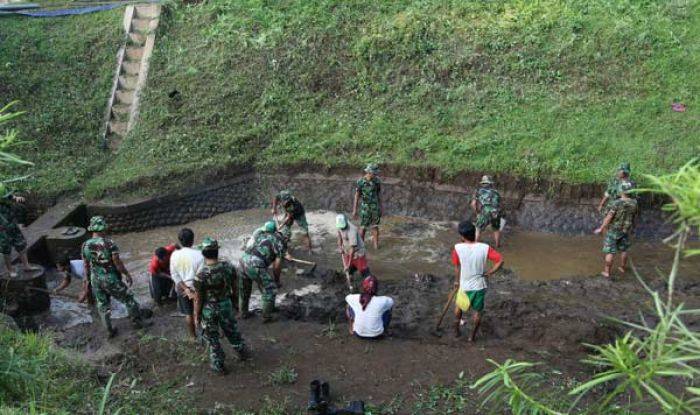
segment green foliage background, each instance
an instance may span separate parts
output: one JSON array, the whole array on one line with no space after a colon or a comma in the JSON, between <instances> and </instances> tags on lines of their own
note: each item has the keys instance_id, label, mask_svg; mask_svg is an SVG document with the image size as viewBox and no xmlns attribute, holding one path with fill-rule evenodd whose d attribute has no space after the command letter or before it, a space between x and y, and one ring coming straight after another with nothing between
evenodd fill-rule
<instances>
[{"instance_id":1,"label":"green foliage background","mask_svg":"<svg viewBox=\"0 0 700 415\"><path fill-rule=\"evenodd\" d=\"M162 21L138 129L125 141L118 157L88 188L92 196L137 179L245 164L268 166L307 163L363 165L368 159L400 165L438 167L448 174L468 170L503 171L531 177L544 177L576 182L603 182L620 160L630 160L636 172L661 173L675 169L699 151L700 131L697 112L700 102L700 53L697 39L700 34L700 9L696 0L653 1L513 0L498 2L411 0L386 2L323 0L235 1L212 0L196 6L171 5ZM684 102L690 111L676 114L669 107L674 101Z\"/></svg>"},{"instance_id":2,"label":"green foliage background","mask_svg":"<svg viewBox=\"0 0 700 415\"><path fill-rule=\"evenodd\" d=\"M100 134L107 101L110 92L117 52L122 36L121 23L123 9L81 16L53 18L0 17L0 107L14 100L19 101L11 110L26 112L8 125L17 130L19 143L8 150L36 164L35 168L14 166L0 169L0 179L34 172L33 180L18 183L18 187L46 194L54 194L81 189L87 178L97 173L108 158L100 149Z\"/></svg>"}]
</instances>

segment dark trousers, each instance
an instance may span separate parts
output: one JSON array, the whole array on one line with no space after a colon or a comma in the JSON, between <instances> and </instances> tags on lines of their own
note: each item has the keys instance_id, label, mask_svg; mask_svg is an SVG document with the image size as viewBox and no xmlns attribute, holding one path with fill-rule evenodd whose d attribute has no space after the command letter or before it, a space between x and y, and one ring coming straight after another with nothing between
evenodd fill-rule
<instances>
[{"instance_id":1,"label":"dark trousers","mask_svg":"<svg viewBox=\"0 0 700 415\"><path fill-rule=\"evenodd\" d=\"M149 287L151 296L156 303L160 303L165 298L171 298L173 293L173 281L167 278L152 275L150 279Z\"/></svg>"}]
</instances>

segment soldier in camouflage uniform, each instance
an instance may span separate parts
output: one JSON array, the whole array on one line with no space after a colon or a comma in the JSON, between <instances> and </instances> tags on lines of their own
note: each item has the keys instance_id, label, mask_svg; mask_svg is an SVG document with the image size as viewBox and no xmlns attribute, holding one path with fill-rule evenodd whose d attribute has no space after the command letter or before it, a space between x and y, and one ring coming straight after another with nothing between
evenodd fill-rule
<instances>
[{"instance_id":1,"label":"soldier in camouflage uniform","mask_svg":"<svg viewBox=\"0 0 700 415\"><path fill-rule=\"evenodd\" d=\"M248 353L243 339L238 330L233 307L235 292L234 288L237 283L237 272L233 265L226 261L218 261L219 246L217 241L211 238L205 238L200 246L205 260L205 265L197 274L194 281L195 294L194 303L194 314L195 324L202 329L202 337L209 343L210 363L212 370L225 375L226 371L224 364L225 355L219 339L219 328L238 354L240 359L244 360L248 358Z\"/></svg>"},{"instance_id":2,"label":"soldier in camouflage uniform","mask_svg":"<svg viewBox=\"0 0 700 415\"><path fill-rule=\"evenodd\" d=\"M475 211L477 216L475 225L476 229L476 242L480 241L480 235L489 224L493 228L495 243L496 247L500 247L501 225L502 217L500 195L498 191L493 188L493 181L488 175L484 175L480 183L480 187L474 193L471 203L471 207Z\"/></svg>"},{"instance_id":3,"label":"soldier in camouflage uniform","mask_svg":"<svg viewBox=\"0 0 700 415\"><path fill-rule=\"evenodd\" d=\"M379 249L379 225L383 211L383 207L381 197L381 181L377 176L379 172L379 167L375 164L368 164L364 170L364 176L357 180L352 213L353 217L357 220L358 206L359 204L360 234L363 240L365 239L366 230L370 228L372 233L374 249Z\"/></svg>"},{"instance_id":4,"label":"soldier in camouflage uniform","mask_svg":"<svg viewBox=\"0 0 700 415\"><path fill-rule=\"evenodd\" d=\"M285 216L280 225L280 230L287 239L291 240L292 231L291 228L295 222L304 230L307 249L311 252L312 248L311 240L309 232L309 226L305 214L305 209L299 200L288 190L282 190L273 197L272 204L272 214L274 218L277 214L277 209L280 204L285 212Z\"/></svg>"},{"instance_id":5,"label":"soldier in camouflage uniform","mask_svg":"<svg viewBox=\"0 0 700 415\"><path fill-rule=\"evenodd\" d=\"M9 190L5 184L0 183L0 253L3 254L6 271L10 277L16 275L13 270L11 259L11 251L13 247L19 255L23 270L27 271L36 268L29 264L26 250L27 248L27 243L19 227L15 213L13 209L13 202L24 203L25 199L22 197L16 196Z\"/></svg>"},{"instance_id":6,"label":"soldier in camouflage uniform","mask_svg":"<svg viewBox=\"0 0 700 415\"><path fill-rule=\"evenodd\" d=\"M633 229L637 211L637 201L629 195L634 186L629 182L623 182L618 186L619 198L611 202L606 211L606 215L602 225L594 231L597 234L605 232L603 251L605 255L605 267L602 273L603 277L610 277L612 267L615 254L621 253L621 265L618 269L621 273L625 274L628 257L628 250L630 246L629 236Z\"/></svg>"},{"instance_id":7,"label":"soldier in camouflage uniform","mask_svg":"<svg viewBox=\"0 0 700 415\"><path fill-rule=\"evenodd\" d=\"M623 161L618 168L615 176L609 182L605 193L598 206L598 211L605 213L613 202L620 197L620 193L619 188L622 183L632 183L630 177L631 171L629 163Z\"/></svg>"},{"instance_id":8,"label":"soldier in camouflage uniform","mask_svg":"<svg viewBox=\"0 0 700 415\"><path fill-rule=\"evenodd\" d=\"M141 328L149 325L142 320L151 316L150 310L141 310L127 286L131 286L133 282L131 276L119 257L119 249L112 239L106 236L107 224L103 217L97 216L91 218L88 230L93 236L84 243L81 251L84 264L85 275L90 278L93 292L101 319L108 332L109 337L115 336L117 332L112 326L111 319L110 298L113 297L124 304L135 328ZM126 285L121 279L122 274L126 280Z\"/></svg>"},{"instance_id":9,"label":"soldier in camouflage uniform","mask_svg":"<svg viewBox=\"0 0 700 415\"><path fill-rule=\"evenodd\" d=\"M276 291L276 281L279 281L281 270L281 264L285 249L281 235L268 233L260 233L257 239L251 246L246 248L245 252L240 262L241 275L239 279L240 313L242 318L247 318L249 314L249 303L253 281L255 281L262 295L262 301L263 323L272 321ZM274 277L270 275L268 268L272 264Z\"/></svg>"}]
</instances>

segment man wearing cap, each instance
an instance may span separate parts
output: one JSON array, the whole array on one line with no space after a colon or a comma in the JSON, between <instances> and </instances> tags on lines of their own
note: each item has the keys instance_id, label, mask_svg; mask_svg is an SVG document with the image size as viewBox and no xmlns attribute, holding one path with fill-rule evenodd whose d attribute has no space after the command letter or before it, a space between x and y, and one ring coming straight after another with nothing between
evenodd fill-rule
<instances>
[{"instance_id":1,"label":"man wearing cap","mask_svg":"<svg viewBox=\"0 0 700 415\"><path fill-rule=\"evenodd\" d=\"M233 306L236 293L234 288L237 283L237 273L232 264L227 261L218 261L219 246L218 242L211 238L205 238L199 247L206 262L196 275L194 282L194 317L196 325L202 328L202 336L209 343L210 363L211 369L217 373L226 374L226 369L224 363L225 355L219 339L219 329L223 332L242 361L248 358L248 353L242 337L238 330Z\"/></svg>"},{"instance_id":2,"label":"man wearing cap","mask_svg":"<svg viewBox=\"0 0 700 415\"><path fill-rule=\"evenodd\" d=\"M27 253L27 243L20 229L12 207L12 202L24 203L25 199L19 196L15 196L4 183L0 183L0 253L3 254L6 271L10 277L16 275L12 267L11 252L13 247L19 255L23 270L27 271L36 268L29 264Z\"/></svg>"},{"instance_id":3,"label":"man wearing cap","mask_svg":"<svg viewBox=\"0 0 700 415\"><path fill-rule=\"evenodd\" d=\"M627 182L631 183L630 175L631 173L630 163L624 162L619 165L615 176L609 182L604 195L598 206L598 212L607 212L609 205L620 197L620 187L623 183Z\"/></svg>"},{"instance_id":4,"label":"man wearing cap","mask_svg":"<svg viewBox=\"0 0 700 415\"><path fill-rule=\"evenodd\" d=\"M273 197L272 202L272 216L276 217L278 205L281 205L285 212L285 218L281 221L279 230L287 239L291 239L291 227L295 222L304 230L307 249L311 252L312 248L308 222L305 215L305 209L299 200L288 190L282 190Z\"/></svg>"},{"instance_id":5,"label":"man wearing cap","mask_svg":"<svg viewBox=\"0 0 700 415\"><path fill-rule=\"evenodd\" d=\"M262 295L262 311L264 323L271 322L274 308L276 293L276 281L279 281L281 270L281 264L284 253L283 239L275 234L261 233L251 246L247 247L243 256L240 261L241 275L239 279L240 286L239 291L239 303L241 318L247 318L249 314L249 302L252 291L252 283L255 281ZM269 265L273 265L273 277L268 270Z\"/></svg>"},{"instance_id":6,"label":"man wearing cap","mask_svg":"<svg viewBox=\"0 0 700 415\"><path fill-rule=\"evenodd\" d=\"M292 262L293 258L287 251L290 234L278 230L274 221L267 221L263 226L255 230L252 235L247 241L245 249L251 249L264 238L274 237L279 241L281 248L280 257L281 257ZM282 287L280 279L280 275L275 275L275 283L278 289Z\"/></svg>"},{"instance_id":7,"label":"man wearing cap","mask_svg":"<svg viewBox=\"0 0 700 415\"><path fill-rule=\"evenodd\" d=\"M92 233L92 237L83 243L81 252L84 264L85 275L90 277L93 292L97 305L99 315L110 337L116 336L117 331L112 326L111 321L110 298L113 297L125 305L129 316L135 328L141 328L151 324L144 323L143 318L148 318L151 314L150 310L142 310L127 286L131 286L133 282L132 278L119 256L119 249L112 239L106 236L107 224L104 218L100 216L93 216L90 221L88 231ZM126 281L126 285L121 279L122 274Z\"/></svg>"},{"instance_id":8,"label":"man wearing cap","mask_svg":"<svg viewBox=\"0 0 700 415\"><path fill-rule=\"evenodd\" d=\"M344 214L337 214L336 221L338 247L342 258L344 272L350 277L357 270L363 278L367 277L370 273L366 257L366 252L364 243L357 228L348 220ZM348 285L352 286L352 282L348 281Z\"/></svg>"},{"instance_id":9,"label":"man wearing cap","mask_svg":"<svg viewBox=\"0 0 700 415\"><path fill-rule=\"evenodd\" d=\"M480 235L489 224L493 228L495 243L496 247L500 247L501 223L502 218L500 196L499 192L493 188L493 181L488 175L484 175L480 182L480 187L474 192L471 203L471 207L475 211L477 216L475 225L476 227L476 242L480 241Z\"/></svg>"},{"instance_id":10,"label":"man wearing cap","mask_svg":"<svg viewBox=\"0 0 700 415\"><path fill-rule=\"evenodd\" d=\"M628 252L630 245L629 236L633 229L637 211L637 201L630 196L634 186L629 182L621 182L618 188L619 198L611 202L605 213L605 218L601 226L594 231L595 234L605 233L603 249L605 265L604 270L601 275L607 278L610 277L615 254L621 253L621 265L618 269L621 273L625 274L628 257Z\"/></svg>"},{"instance_id":11,"label":"man wearing cap","mask_svg":"<svg viewBox=\"0 0 700 415\"><path fill-rule=\"evenodd\" d=\"M361 239L364 240L366 231L369 227L371 229L373 240L374 249L379 249L379 225L383 211L383 207L381 199L381 182L377 176L379 172L379 167L375 164L368 164L364 170L364 176L357 181L354 199L352 216L357 219L358 207L359 204L360 231Z\"/></svg>"}]
</instances>

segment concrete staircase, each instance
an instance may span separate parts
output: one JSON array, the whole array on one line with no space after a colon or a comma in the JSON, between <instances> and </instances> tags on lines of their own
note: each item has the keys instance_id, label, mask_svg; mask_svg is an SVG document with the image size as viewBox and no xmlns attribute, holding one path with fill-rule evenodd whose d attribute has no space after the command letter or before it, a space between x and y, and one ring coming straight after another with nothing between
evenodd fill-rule
<instances>
[{"instance_id":1,"label":"concrete staircase","mask_svg":"<svg viewBox=\"0 0 700 415\"><path fill-rule=\"evenodd\" d=\"M150 57L152 53L155 40L155 32L158 26L161 9L160 4L127 5L124 18L125 40L117 56L117 68L114 79L112 90L105 115L105 125L103 133L103 147L116 151L123 140L136 123L138 116L139 96L146 82Z\"/></svg>"}]
</instances>

